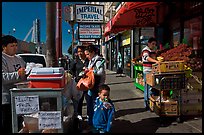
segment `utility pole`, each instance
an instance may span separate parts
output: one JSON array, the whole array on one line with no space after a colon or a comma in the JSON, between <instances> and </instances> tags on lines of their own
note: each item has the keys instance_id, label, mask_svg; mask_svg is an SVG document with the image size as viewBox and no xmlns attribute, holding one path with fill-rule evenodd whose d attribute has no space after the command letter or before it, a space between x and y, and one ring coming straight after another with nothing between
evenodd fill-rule
<instances>
[{"instance_id":1,"label":"utility pole","mask_svg":"<svg viewBox=\"0 0 204 135\"><path fill-rule=\"evenodd\" d=\"M61 2L56 2L56 10L57 10L56 14L57 12L56 17L57 17L56 22L56 58L57 60L62 57L62 9L61 5L62 6Z\"/></svg>"},{"instance_id":2,"label":"utility pole","mask_svg":"<svg viewBox=\"0 0 204 135\"><path fill-rule=\"evenodd\" d=\"M71 43L72 53L71 51L73 58L74 56L74 50L73 52L74 46L74 39L75 41L74 36L74 31L75 17L75 13L74 9L75 11L75 6L73 5L69 5L65 7L64 8L64 20L71 26L72 36L72 45Z\"/></svg>"},{"instance_id":3,"label":"utility pole","mask_svg":"<svg viewBox=\"0 0 204 135\"><path fill-rule=\"evenodd\" d=\"M49 67L53 67L58 65L57 62L57 60L55 56L56 56L55 37L56 20L56 2L46 2L46 53L47 63Z\"/></svg>"},{"instance_id":4,"label":"utility pole","mask_svg":"<svg viewBox=\"0 0 204 135\"><path fill-rule=\"evenodd\" d=\"M72 55L74 59L74 39L75 41L74 36L74 23L76 22L73 21L68 23L70 24L71 27L72 33Z\"/></svg>"}]
</instances>

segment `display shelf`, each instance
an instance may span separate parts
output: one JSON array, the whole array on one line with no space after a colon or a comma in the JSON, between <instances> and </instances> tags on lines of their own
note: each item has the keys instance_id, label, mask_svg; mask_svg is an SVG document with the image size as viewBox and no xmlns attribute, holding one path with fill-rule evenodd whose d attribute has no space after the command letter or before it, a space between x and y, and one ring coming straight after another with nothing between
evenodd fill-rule
<instances>
[{"instance_id":1,"label":"display shelf","mask_svg":"<svg viewBox=\"0 0 204 135\"><path fill-rule=\"evenodd\" d=\"M134 84L136 88L140 89L140 90L144 91L144 86L139 84L140 83L136 83L136 81Z\"/></svg>"},{"instance_id":2,"label":"display shelf","mask_svg":"<svg viewBox=\"0 0 204 135\"><path fill-rule=\"evenodd\" d=\"M134 83L135 87L141 90L142 91L144 91L144 86L137 82L136 81L137 77L138 79L138 73L142 73L143 75L143 66L139 64L135 64L134 66L135 74Z\"/></svg>"}]
</instances>

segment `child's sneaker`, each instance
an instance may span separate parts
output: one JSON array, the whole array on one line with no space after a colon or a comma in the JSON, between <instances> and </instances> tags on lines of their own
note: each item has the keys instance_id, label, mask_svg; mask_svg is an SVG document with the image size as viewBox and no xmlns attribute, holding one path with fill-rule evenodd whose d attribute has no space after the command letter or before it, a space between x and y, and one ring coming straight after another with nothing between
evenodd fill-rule
<instances>
[{"instance_id":1,"label":"child's sneaker","mask_svg":"<svg viewBox=\"0 0 204 135\"><path fill-rule=\"evenodd\" d=\"M77 117L79 120L80 121L84 120L83 119L81 115L77 115Z\"/></svg>"}]
</instances>

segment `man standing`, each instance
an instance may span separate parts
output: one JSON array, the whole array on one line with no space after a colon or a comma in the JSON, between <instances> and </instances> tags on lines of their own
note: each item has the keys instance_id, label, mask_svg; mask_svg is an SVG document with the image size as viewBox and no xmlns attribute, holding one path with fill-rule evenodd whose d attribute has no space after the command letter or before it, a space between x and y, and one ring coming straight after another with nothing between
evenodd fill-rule
<instances>
[{"instance_id":1,"label":"man standing","mask_svg":"<svg viewBox=\"0 0 204 135\"><path fill-rule=\"evenodd\" d=\"M149 99L150 95L154 94L152 92L152 87L146 83L146 74L151 72L152 70L152 64L157 63L159 63L159 61L155 60L156 56L155 50L156 46L156 39L152 37L150 38L149 38L147 46L142 50L142 54L143 68L143 72L144 84L145 82L144 87L144 106L146 110L149 110Z\"/></svg>"},{"instance_id":2,"label":"man standing","mask_svg":"<svg viewBox=\"0 0 204 135\"><path fill-rule=\"evenodd\" d=\"M15 37L8 35L2 37L2 124L3 130L7 133L11 133L12 131L12 126L11 128L12 123L11 106L11 102L10 89L15 87L14 84L18 82L22 81L26 79L25 70L26 64L21 57L16 55L17 47L17 40Z\"/></svg>"}]
</instances>

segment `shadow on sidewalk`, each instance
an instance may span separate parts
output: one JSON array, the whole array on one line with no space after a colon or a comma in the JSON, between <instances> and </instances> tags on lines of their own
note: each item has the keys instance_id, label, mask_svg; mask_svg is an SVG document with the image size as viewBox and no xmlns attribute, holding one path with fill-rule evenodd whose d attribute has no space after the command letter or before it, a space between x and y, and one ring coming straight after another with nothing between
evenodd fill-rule
<instances>
[{"instance_id":1,"label":"shadow on sidewalk","mask_svg":"<svg viewBox=\"0 0 204 135\"><path fill-rule=\"evenodd\" d=\"M134 109L125 109L116 111L115 116L115 118L121 117L122 116L134 114L143 112L146 110L143 108L136 108Z\"/></svg>"},{"instance_id":2,"label":"shadow on sidewalk","mask_svg":"<svg viewBox=\"0 0 204 135\"><path fill-rule=\"evenodd\" d=\"M118 73L107 73L106 71L106 75L116 75Z\"/></svg>"},{"instance_id":3,"label":"shadow on sidewalk","mask_svg":"<svg viewBox=\"0 0 204 135\"><path fill-rule=\"evenodd\" d=\"M127 83L133 83L135 81L123 81L125 82L121 82L111 83L107 83L105 84L109 85L122 84Z\"/></svg>"},{"instance_id":4,"label":"shadow on sidewalk","mask_svg":"<svg viewBox=\"0 0 204 135\"><path fill-rule=\"evenodd\" d=\"M111 133L156 133L157 129L162 126L160 122L159 117L153 117L155 118L151 118L143 119L140 121L133 123L129 122L131 121L123 120L118 120L118 119L113 121L113 123ZM173 121L166 121L165 125L163 125L163 127L166 126L165 127L169 126L172 122Z\"/></svg>"},{"instance_id":5,"label":"shadow on sidewalk","mask_svg":"<svg viewBox=\"0 0 204 135\"><path fill-rule=\"evenodd\" d=\"M140 97L136 98L130 98L124 99L112 100L112 102L120 102L125 101L138 100L144 99L144 97Z\"/></svg>"}]
</instances>

